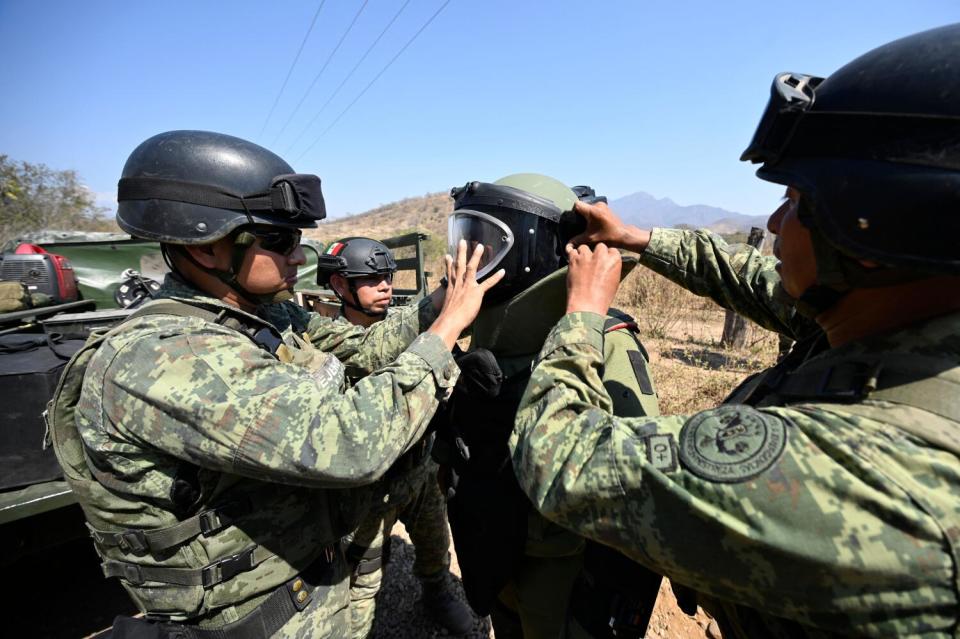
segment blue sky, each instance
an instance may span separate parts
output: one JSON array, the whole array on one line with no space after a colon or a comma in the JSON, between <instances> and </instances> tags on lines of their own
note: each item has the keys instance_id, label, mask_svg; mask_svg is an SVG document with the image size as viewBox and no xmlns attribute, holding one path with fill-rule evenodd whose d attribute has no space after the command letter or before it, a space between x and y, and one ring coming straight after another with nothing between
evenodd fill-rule
<instances>
[{"instance_id":1,"label":"blue sky","mask_svg":"<svg viewBox=\"0 0 960 639\"><path fill-rule=\"evenodd\" d=\"M762 2L751 0L717 2L453 0L355 103L357 96L442 5L445 0L411 0L349 80L348 74L406 0L368 0L338 50L330 55L364 0L326 0L269 123L268 115L321 0L140 2L0 0L0 58L4 63L0 119L0 155L76 171L104 204L114 200L116 183L128 153L145 138L165 130L185 128L216 130L253 140L280 154L299 171L320 174L331 215L362 211L390 201L521 171L547 173L569 183L588 183L613 198L641 190L685 204L709 204L748 214L765 214L775 206L783 188L761 182L737 157L749 140L767 98L771 79L780 70L826 75L865 50L901 36L960 20L960 4L954 0ZM329 57L329 62L310 93L307 89Z\"/></svg>"}]
</instances>

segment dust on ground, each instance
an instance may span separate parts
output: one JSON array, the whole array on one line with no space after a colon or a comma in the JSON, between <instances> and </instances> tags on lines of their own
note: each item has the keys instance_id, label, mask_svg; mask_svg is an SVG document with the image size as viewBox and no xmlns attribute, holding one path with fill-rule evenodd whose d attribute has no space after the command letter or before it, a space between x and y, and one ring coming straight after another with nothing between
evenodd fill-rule
<instances>
[{"instance_id":1,"label":"dust on ground","mask_svg":"<svg viewBox=\"0 0 960 639\"><path fill-rule=\"evenodd\" d=\"M374 639L429 639L452 636L431 620L425 613L420 601L420 586L412 571L414 549L402 523L397 522L392 531L390 561L386 568L383 586L378 598L378 612L374 627ZM649 639L720 639L715 623L711 629L711 618L700 609L694 617L686 615L678 606L668 581L664 579L646 636ZM472 632L462 636L468 639L487 639L496 637L487 618L476 618ZM451 571L455 576L454 585L461 600L465 600L460 581L460 572L455 553L451 547Z\"/></svg>"}]
</instances>

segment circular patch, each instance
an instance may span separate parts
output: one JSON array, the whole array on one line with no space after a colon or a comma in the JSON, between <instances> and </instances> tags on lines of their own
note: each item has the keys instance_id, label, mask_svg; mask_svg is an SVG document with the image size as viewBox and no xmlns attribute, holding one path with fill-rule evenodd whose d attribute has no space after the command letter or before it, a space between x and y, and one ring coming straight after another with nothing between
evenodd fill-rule
<instances>
[{"instance_id":1,"label":"circular patch","mask_svg":"<svg viewBox=\"0 0 960 639\"><path fill-rule=\"evenodd\" d=\"M682 464L691 472L698 476L711 481L729 483L742 482L757 476L772 466L779 458L785 448L787 436L786 426L783 422L750 407L741 405L729 405L693 416L682 428L679 439L679 454Z\"/></svg>"}]
</instances>

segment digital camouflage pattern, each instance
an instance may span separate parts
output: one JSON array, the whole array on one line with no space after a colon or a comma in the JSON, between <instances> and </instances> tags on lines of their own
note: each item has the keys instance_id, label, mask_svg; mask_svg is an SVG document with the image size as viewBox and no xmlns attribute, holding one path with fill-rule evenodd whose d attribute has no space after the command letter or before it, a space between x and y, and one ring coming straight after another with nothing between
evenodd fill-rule
<instances>
[{"instance_id":1,"label":"digital camouflage pattern","mask_svg":"<svg viewBox=\"0 0 960 639\"><path fill-rule=\"evenodd\" d=\"M796 339L820 330L812 320L796 312L792 302L780 286L780 277L775 268L777 261L773 256L764 256L756 249L746 244L729 245L719 236L707 230L658 229L653 231L648 248L639 256L641 264L696 294L709 297L722 307L734 310L765 328Z\"/></svg>"},{"instance_id":2,"label":"digital camouflage pattern","mask_svg":"<svg viewBox=\"0 0 960 639\"><path fill-rule=\"evenodd\" d=\"M419 460L412 459L409 468L401 469L393 467L377 485L370 507L357 529L349 535L351 552L385 560L384 546L389 543L390 532L398 519L404 523L415 549L414 574L422 581L446 577L450 563L449 547L450 539L447 524L446 503L437 483L438 465L430 459L429 450L417 450L428 443L422 440L409 451L409 455L423 452ZM355 639L361 639L371 635L376 611L376 596L382 587L383 565L375 569L362 571L351 578L350 591L351 636ZM335 319L339 323L351 325L342 310ZM391 308L387 316L392 317L401 309ZM274 325L284 325L283 321L278 319ZM348 378L348 383L356 382L356 378Z\"/></svg>"},{"instance_id":3,"label":"digital camouflage pattern","mask_svg":"<svg viewBox=\"0 0 960 639\"><path fill-rule=\"evenodd\" d=\"M384 557L384 545L390 543L390 531L399 519L405 526L415 550L413 573L422 583L434 580L446 580L450 562L449 548L450 540L447 524L445 501L437 483L437 465L427 456L424 462L395 480L385 479L389 486L387 493L374 504L353 536L351 543ZM382 587L383 567L354 577L350 589L351 631L353 639L362 639L371 636L376 612L376 596Z\"/></svg>"},{"instance_id":4,"label":"digital camouflage pattern","mask_svg":"<svg viewBox=\"0 0 960 639\"><path fill-rule=\"evenodd\" d=\"M71 480L91 527L102 530L155 529L173 525L183 516L183 487L196 488L191 512L219 504L249 500L250 510L217 534L199 536L166 553L138 555L97 544L105 560L174 568L199 568L253 547L253 567L209 588L120 580L142 611L214 627L236 620L257 606L267 594L324 555L330 563L320 590L305 611L289 621L278 636L347 637L348 573L338 546L341 537L354 529L369 501L370 484L380 477L400 454L420 438L441 397L453 386L459 373L448 350L437 336L421 333L436 316L428 300L366 331L303 311L291 303L278 304L262 313L287 333L287 350L302 350L291 334L304 332L315 349L299 365L282 362L233 329L192 317L150 315L133 319L109 336L89 359L76 412L76 431L56 423L56 440L80 437L91 481ZM168 275L160 295L223 308L222 304ZM346 389L344 369L368 376Z\"/></svg>"},{"instance_id":5,"label":"digital camouflage pattern","mask_svg":"<svg viewBox=\"0 0 960 639\"><path fill-rule=\"evenodd\" d=\"M940 363L911 388L914 397L896 401L868 398L849 404L767 398L754 407L733 403L695 415L629 419L610 416L611 400L601 383L603 318L587 312L565 315L548 338L521 405L511 442L516 476L539 510L549 519L620 550L676 582L701 592L700 603L717 616L725 637L956 636L958 624L958 546L960 542L960 425L956 416L960 375L960 314L944 316L890 334L819 353L798 364L796 371L860 360L869 355ZM641 261L695 292L706 294L768 327L789 330L798 324L776 295L775 261L747 248L732 249L712 233L657 229ZM930 384L953 393L928 394ZM746 386L734 395L745 398Z\"/></svg>"}]
</instances>

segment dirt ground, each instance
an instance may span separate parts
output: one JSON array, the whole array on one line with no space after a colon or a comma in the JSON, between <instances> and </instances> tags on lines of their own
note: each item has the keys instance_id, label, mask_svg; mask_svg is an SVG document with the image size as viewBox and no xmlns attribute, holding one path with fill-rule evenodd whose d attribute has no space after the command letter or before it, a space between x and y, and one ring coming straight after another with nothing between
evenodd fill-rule
<instances>
[{"instance_id":1,"label":"dirt ground","mask_svg":"<svg viewBox=\"0 0 960 639\"><path fill-rule=\"evenodd\" d=\"M378 613L374 628L374 639L428 639L450 636L426 616L419 601L420 587L412 572L414 551L402 523L397 523L392 531L391 544L391 561L387 568L383 587L378 600ZM647 639L719 639L720 634L716 627L709 629L711 618L700 610L692 618L679 609L668 582L665 580L661 587L657 603L646 635ZM484 639L496 637L487 618L477 618L471 633L464 636L468 639ZM460 573L455 554L452 552L451 571L457 578L458 593L463 597L459 582Z\"/></svg>"}]
</instances>

